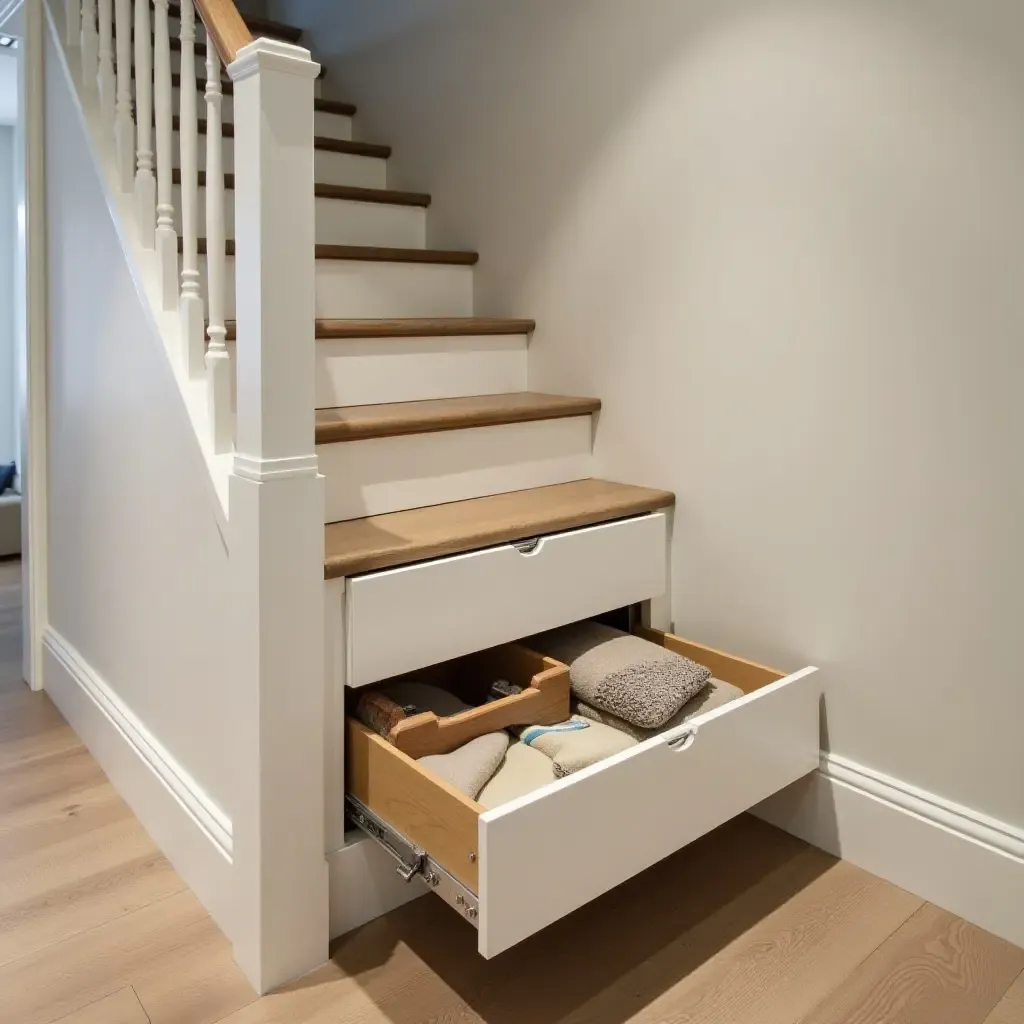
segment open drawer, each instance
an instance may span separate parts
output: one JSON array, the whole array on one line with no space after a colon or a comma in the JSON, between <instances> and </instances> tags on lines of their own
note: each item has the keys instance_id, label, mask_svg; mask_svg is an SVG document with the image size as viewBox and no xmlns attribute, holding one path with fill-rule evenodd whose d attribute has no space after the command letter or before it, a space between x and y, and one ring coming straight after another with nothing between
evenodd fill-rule
<instances>
[{"instance_id":1,"label":"open drawer","mask_svg":"<svg viewBox=\"0 0 1024 1024\"><path fill-rule=\"evenodd\" d=\"M420 871L432 886L479 928L479 952L486 957L495 956L749 808L818 767L820 678L813 667L788 675L654 630L640 629L642 636L708 666L715 677L743 689L745 696L608 759L489 811L449 786L354 720L347 721L346 785L356 821L382 843L414 852L408 872Z\"/></svg>"},{"instance_id":2,"label":"open drawer","mask_svg":"<svg viewBox=\"0 0 1024 1024\"><path fill-rule=\"evenodd\" d=\"M346 580L347 687L359 687L605 612L660 596L666 590L667 542L666 513L657 512L360 575Z\"/></svg>"}]
</instances>

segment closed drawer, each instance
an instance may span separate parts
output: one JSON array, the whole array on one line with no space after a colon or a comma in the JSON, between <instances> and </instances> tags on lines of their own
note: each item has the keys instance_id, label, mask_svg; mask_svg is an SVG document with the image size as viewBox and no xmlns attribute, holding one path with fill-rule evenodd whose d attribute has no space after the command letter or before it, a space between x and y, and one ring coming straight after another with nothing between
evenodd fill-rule
<instances>
[{"instance_id":1,"label":"closed drawer","mask_svg":"<svg viewBox=\"0 0 1024 1024\"><path fill-rule=\"evenodd\" d=\"M358 687L661 595L665 591L667 566L666 515L660 512L545 536L531 542L503 545L350 578L346 584L348 655L347 685Z\"/></svg>"},{"instance_id":2,"label":"closed drawer","mask_svg":"<svg viewBox=\"0 0 1024 1024\"><path fill-rule=\"evenodd\" d=\"M641 634L710 667L715 677L739 686L746 696L617 755L502 806L485 810L351 719L347 729L347 790L356 800L475 895L477 904L467 916L479 927L479 953L493 957L689 843L818 767L820 678L813 667L788 675L650 629Z\"/></svg>"}]
</instances>

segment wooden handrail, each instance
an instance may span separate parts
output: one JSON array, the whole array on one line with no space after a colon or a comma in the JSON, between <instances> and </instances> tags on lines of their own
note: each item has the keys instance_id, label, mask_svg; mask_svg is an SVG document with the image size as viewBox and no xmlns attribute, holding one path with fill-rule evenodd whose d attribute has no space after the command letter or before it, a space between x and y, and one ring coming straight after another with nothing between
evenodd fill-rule
<instances>
[{"instance_id":1,"label":"wooden handrail","mask_svg":"<svg viewBox=\"0 0 1024 1024\"><path fill-rule=\"evenodd\" d=\"M195 0L195 5L206 29L209 38L213 41L219 56L225 66L233 62L242 48L254 41L245 22L232 0Z\"/></svg>"}]
</instances>

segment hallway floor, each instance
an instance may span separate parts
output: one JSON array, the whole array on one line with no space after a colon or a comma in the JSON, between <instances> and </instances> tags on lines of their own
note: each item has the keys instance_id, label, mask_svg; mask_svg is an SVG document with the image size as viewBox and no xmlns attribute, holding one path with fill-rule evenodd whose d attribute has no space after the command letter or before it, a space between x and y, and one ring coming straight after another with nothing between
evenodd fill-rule
<instances>
[{"instance_id":1,"label":"hallway floor","mask_svg":"<svg viewBox=\"0 0 1024 1024\"><path fill-rule=\"evenodd\" d=\"M687 1021L706 1024L1024 1024L1024 952L842 861L838 861L750 817L741 817L501 957L486 963L475 953L475 933L438 900L423 898L338 941L330 963L279 993L258 1000L233 963L229 945L151 841L46 695L30 693L20 680L20 566L0 562L0 1020L5 1024L338 1024L421 1024L426 1021L537 1024Z\"/></svg>"}]
</instances>

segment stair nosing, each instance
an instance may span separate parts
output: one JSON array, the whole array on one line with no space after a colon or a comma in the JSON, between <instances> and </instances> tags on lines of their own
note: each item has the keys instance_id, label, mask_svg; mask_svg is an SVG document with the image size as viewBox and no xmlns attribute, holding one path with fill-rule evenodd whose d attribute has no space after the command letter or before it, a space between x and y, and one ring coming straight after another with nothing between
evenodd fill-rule
<instances>
[{"instance_id":1,"label":"stair nosing","mask_svg":"<svg viewBox=\"0 0 1024 1024\"><path fill-rule=\"evenodd\" d=\"M428 434L481 427L503 426L518 423L544 421L592 415L601 409L600 399L527 392L485 396L497 400L491 409L467 404L460 409L457 399L418 401L386 404L406 411L405 417L398 416L389 420L322 420L328 413L376 408L370 405L317 410L316 444L331 444L391 437ZM514 396L529 395L545 399L557 399L557 402L501 405L500 399Z\"/></svg>"},{"instance_id":2,"label":"stair nosing","mask_svg":"<svg viewBox=\"0 0 1024 1024\"><path fill-rule=\"evenodd\" d=\"M349 140L335 139L324 136L313 136L314 149L328 152L337 152L355 156L386 160L391 156L392 148L386 145ZM222 122L222 138L234 138L234 122ZM207 127L207 119L197 118L197 132L205 136ZM180 115L174 114L172 118L172 131L180 131Z\"/></svg>"},{"instance_id":3,"label":"stair nosing","mask_svg":"<svg viewBox=\"0 0 1024 1024\"><path fill-rule=\"evenodd\" d=\"M328 183L314 183L314 195L318 198L333 199L377 204L419 208L428 208L432 198L427 194L384 189L377 189L355 186L336 185ZM226 190L235 189L235 174L227 171L224 175ZM204 188L206 183L206 171L198 171L198 188ZM181 185L180 168L173 168L173 184Z\"/></svg>"},{"instance_id":4,"label":"stair nosing","mask_svg":"<svg viewBox=\"0 0 1024 1024\"><path fill-rule=\"evenodd\" d=\"M587 480L545 486L439 505L429 509L406 510L325 525L324 577L332 579L408 565L430 559L450 556L531 537L620 520L672 507L676 496L671 492L628 485L592 478ZM513 501L528 493L546 497L558 488L564 492L590 484L604 484L621 488L621 500L596 502L592 508L578 508L531 518L517 514L499 527L487 525L488 506ZM475 503L472 529L467 529L457 538L418 540L402 532L410 517L466 506L470 502ZM331 552L332 538L365 524L370 524L376 546L366 546L347 552ZM390 547L381 547L381 538L394 538Z\"/></svg>"},{"instance_id":5,"label":"stair nosing","mask_svg":"<svg viewBox=\"0 0 1024 1024\"><path fill-rule=\"evenodd\" d=\"M536 327L535 321L527 319L465 317L461 318L412 318L405 320L351 320L319 318L315 321L314 340L338 340L381 339L531 335ZM225 320L228 342L236 339L237 320Z\"/></svg>"},{"instance_id":6,"label":"stair nosing","mask_svg":"<svg viewBox=\"0 0 1024 1024\"><path fill-rule=\"evenodd\" d=\"M350 320L322 318L317 321L317 337L335 339L446 337L488 336L530 334L536 329L535 321L529 319L464 317L460 318L409 318L401 320Z\"/></svg>"},{"instance_id":7,"label":"stair nosing","mask_svg":"<svg viewBox=\"0 0 1024 1024\"><path fill-rule=\"evenodd\" d=\"M315 248L315 259L366 262L406 263L453 266L474 266L478 259L478 253L448 250L413 249L316 243ZM197 238L197 255L206 255L207 241L206 236ZM228 239L225 243L225 255L231 257L235 256L235 239ZM183 241L179 235L178 248L182 252Z\"/></svg>"}]
</instances>

